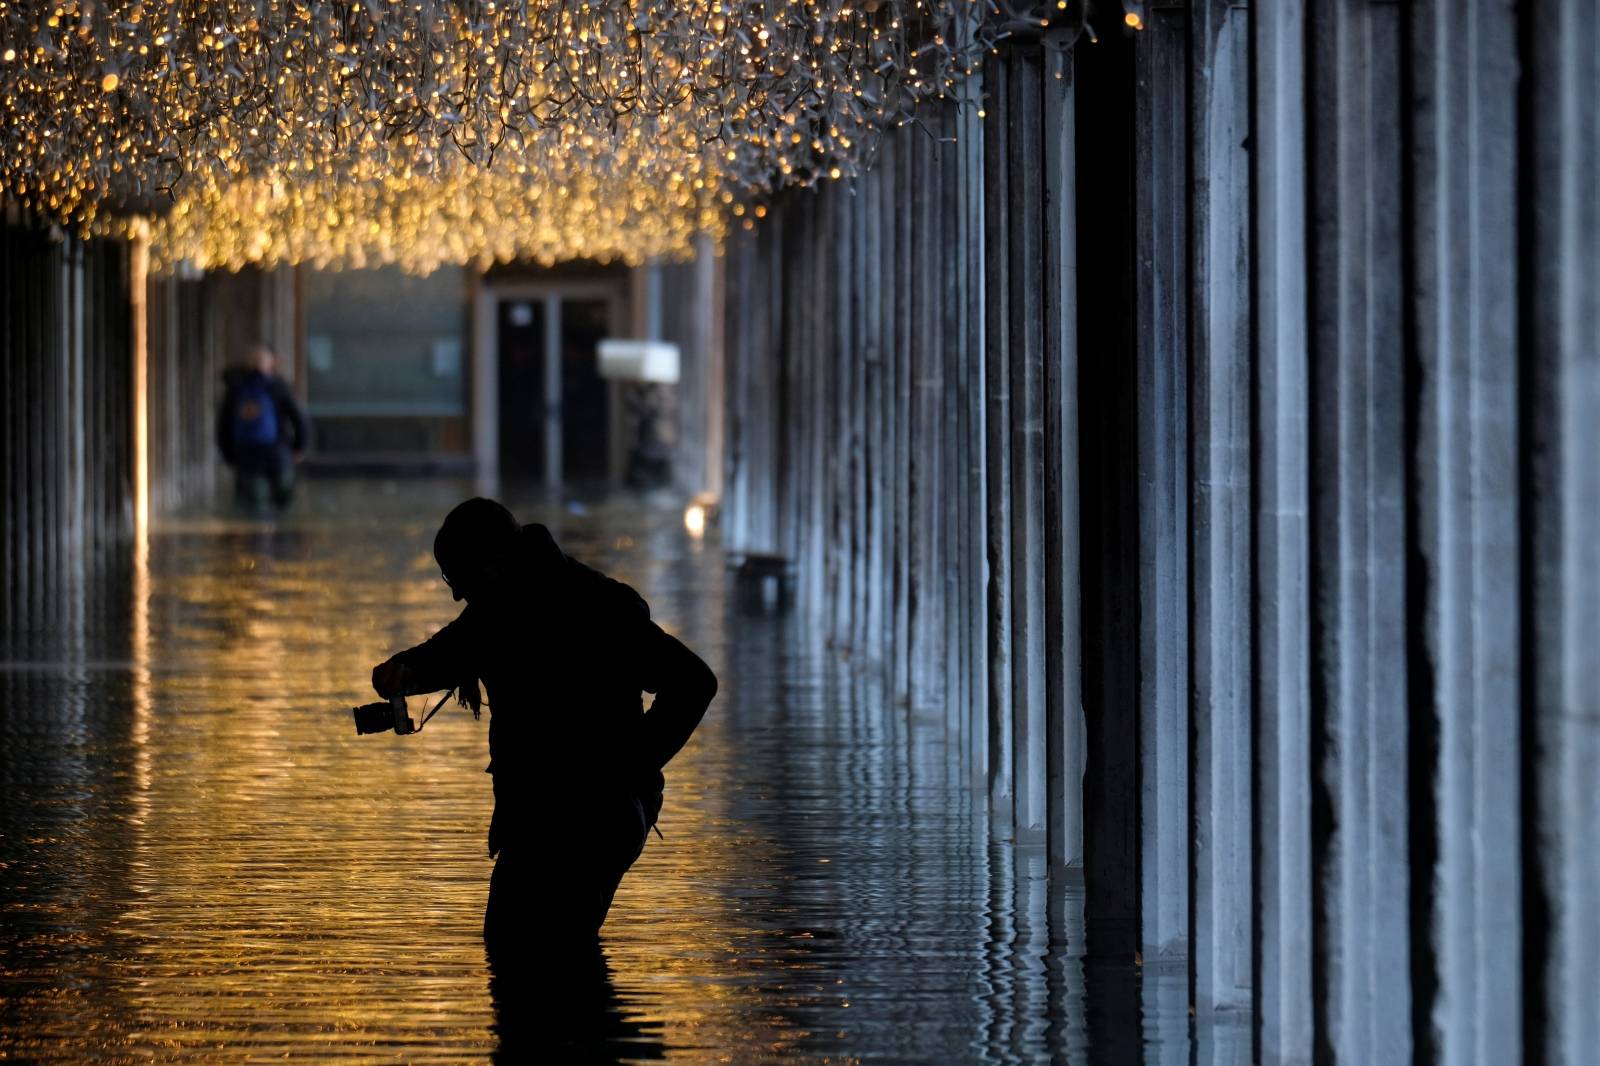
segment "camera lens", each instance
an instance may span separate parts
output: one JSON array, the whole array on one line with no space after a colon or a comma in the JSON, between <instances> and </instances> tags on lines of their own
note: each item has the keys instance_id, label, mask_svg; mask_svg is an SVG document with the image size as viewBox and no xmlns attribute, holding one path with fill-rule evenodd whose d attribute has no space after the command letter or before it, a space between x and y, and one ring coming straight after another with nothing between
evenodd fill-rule
<instances>
[{"instance_id":1,"label":"camera lens","mask_svg":"<svg viewBox=\"0 0 1600 1066\"><path fill-rule=\"evenodd\" d=\"M353 714L357 735L363 735L387 731L393 728L393 709L387 701L354 707Z\"/></svg>"}]
</instances>

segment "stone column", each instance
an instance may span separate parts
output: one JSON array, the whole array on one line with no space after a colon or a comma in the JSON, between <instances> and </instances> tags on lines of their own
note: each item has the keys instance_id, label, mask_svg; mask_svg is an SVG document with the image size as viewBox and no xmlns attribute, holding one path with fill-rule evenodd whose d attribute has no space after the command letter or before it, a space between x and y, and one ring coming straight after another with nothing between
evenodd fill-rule
<instances>
[{"instance_id":1,"label":"stone column","mask_svg":"<svg viewBox=\"0 0 1600 1066\"><path fill-rule=\"evenodd\" d=\"M1413 967L1419 1056L1442 1062L1488 1064L1516 1062L1521 1050L1521 921L1518 694L1520 669L1517 367L1512 357L1517 331L1516 16L1505 4L1469 0L1412 6L1409 63L1412 271L1409 283L1415 353L1416 450L1412 453L1415 554L1411 579L1412 749Z\"/></svg>"},{"instance_id":2,"label":"stone column","mask_svg":"<svg viewBox=\"0 0 1600 1066\"><path fill-rule=\"evenodd\" d=\"M1406 616L1405 399L1402 304L1400 8L1357 0L1326 0L1309 6L1308 98L1311 518L1311 732L1313 781L1313 974L1319 1051L1343 1062L1406 1062L1412 1049L1410 971Z\"/></svg>"},{"instance_id":3,"label":"stone column","mask_svg":"<svg viewBox=\"0 0 1600 1066\"><path fill-rule=\"evenodd\" d=\"M1173 7L1149 10L1148 28L1137 37L1136 54L1134 191L1136 268L1135 302L1138 511L1139 697L1141 940L1146 965L1186 956L1189 927L1189 718L1188 574L1189 480L1187 381L1188 309L1188 126L1186 108L1186 10Z\"/></svg>"},{"instance_id":4,"label":"stone column","mask_svg":"<svg viewBox=\"0 0 1600 1066\"><path fill-rule=\"evenodd\" d=\"M1249 182L1248 10L1223 0L1195 0L1190 6L1190 278L1189 299L1190 531L1190 591L1192 786L1190 855L1193 865L1192 950L1195 1006L1200 1010L1247 1009L1252 1003L1251 672L1251 476Z\"/></svg>"},{"instance_id":5,"label":"stone column","mask_svg":"<svg viewBox=\"0 0 1600 1066\"><path fill-rule=\"evenodd\" d=\"M1037 45L1014 48L1008 57L1005 111L1010 131L1007 154L1007 228L990 232L990 240L1003 240L1009 260L1008 315L1010 394L1012 678L1012 727L1015 773L1015 832L1018 839L1041 843L1046 836L1048 744L1046 694L1045 553L1045 436L1043 254L1044 208L1042 106L1043 57Z\"/></svg>"},{"instance_id":6,"label":"stone column","mask_svg":"<svg viewBox=\"0 0 1600 1066\"><path fill-rule=\"evenodd\" d=\"M1251 306L1254 577L1251 644L1253 651L1254 934L1257 959L1254 1002L1262 1061L1309 1065L1312 1059L1310 782L1309 778L1308 541L1308 352L1305 257L1304 15L1301 0L1254 5L1250 13L1253 68L1251 140L1252 280Z\"/></svg>"},{"instance_id":7,"label":"stone column","mask_svg":"<svg viewBox=\"0 0 1600 1066\"><path fill-rule=\"evenodd\" d=\"M1600 849L1594 842L1600 819L1600 678L1594 649L1600 648L1600 299L1600 140L1600 20L1585 0L1551 0L1531 6L1523 22L1521 120L1524 124L1519 217L1524 320L1520 339L1524 459L1524 592L1526 636L1523 733L1524 845L1530 849L1526 970L1530 1061L1571 1064L1591 1060L1600 1042L1600 1015L1593 990L1600 987Z\"/></svg>"},{"instance_id":8,"label":"stone column","mask_svg":"<svg viewBox=\"0 0 1600 1066\"><path fill-rule=\"evenodd\" d=\"M1076 149L1079 157L1100 161L1075 173L1078 273L1076 278L1078 367L1082 699L1085 725L1083 819L1086 947L1100 976L1126 965L1140 947L1138 623L1138 469L1136 461L1135 286L1139 262L1134 243L1134 46L1123 35L1104 34L1099 45L1074 49ZM1003 116L995 115L985 129L993 136L1007 127ZM1091 995L1112 986L1090 979Z\"/></svg>"},{"instance_id":9,"label":"stone column","mask_svg":"<svg viewBox=\"0 0 1600 1066\"><path fill-rule=\"evenodd\" d=\"M953 342L960 347L959 380L961 427L958 464L965 470L966 497L962 511L961 562L964 596L961 608L965 702L962 745L973 780L983 788L990 762L989 707L989 639L987 531L988 498L986 358L987 304L984 167L986 122L980 115L984 90L981 72L959 85L960 108L952 116L956 128L959 220L964 237L961 246L960 333Z\"/></svg>"},{"instance_id":10,"label":"stone column","mask_svg":"<svg viewBox=\"0 0 1600 1066\"><path fill-rule=\"evenodd\" d=\"M999 835L1010 835L1014 815L1015 773L1013 670L1011 459L1010 290L1010 263L1001 234L1008 233L1010 212L1008 157L1012 132L998 117L986 123L983 165L984 197L984 275L985 279L984 408L986 472L987 648L988 765L987 774L991 808ZM1000 109L1008 97L1009 67L1004 61L992 57L985 63L985 107Z\"/></svg>"},{"instance_id":11,"label":"stone column","mask_svg":"<svg viewBox=\"0 0 1600 1066\"><path fill-rule=\"evenodd\" d=\"M1078 347L1075 82L1072 55L1054 30L1044 40L1041 117L1043 186L1042 271L1045 536L1044 551L1045 693L1048 851L1052 873L1083 862L1083 790L1085 730L1082 688L1079 468Z\"/></svg>"}]
</instances>

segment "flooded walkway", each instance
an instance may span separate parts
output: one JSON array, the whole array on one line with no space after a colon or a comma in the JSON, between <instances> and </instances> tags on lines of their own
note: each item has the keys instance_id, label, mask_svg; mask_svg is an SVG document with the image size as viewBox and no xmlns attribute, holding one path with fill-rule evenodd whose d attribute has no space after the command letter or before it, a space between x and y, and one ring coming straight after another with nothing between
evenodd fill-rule
<instances>
[{"instance_id":1,"label":"flooded walkway","mask_svg":"<svg viewBox=\"0 0 1600 1066\"><path fill-rule=\"evenodd\" d=\"M624 882L603 935L608 970L579 1009L546 1010L542 999L494 1007L479 932L490 867L483 844L491 800L485 767L488 724L450 704L419 737L355 736L347 708L370 699L369 668L455 615L429 551L436 523L464 487L406 482L358 488L316 483L296 513L273 526L217 517L175 521L156 531L148 562L52 602L33 631L11 636L0 661L0 1060L54 1062L300 1062L667 1061L741 1063L1151 1061L1247 1061L1247 1025L1192 1037L1182 970L1165 977L1132 968L1085 969L1072 886L1048 890L1040 855L989 840L980 801L945 752L938 722L915 722L831 653L811 645L801 621L736 615L719 547L690 538L675 511L622 501L569 510L510 500L522 519L549 522L564 548L639 588L662 623L702 654L722 678L721 693L691 745L670 767L662 830Z\"/></svg>"}]
</instances>

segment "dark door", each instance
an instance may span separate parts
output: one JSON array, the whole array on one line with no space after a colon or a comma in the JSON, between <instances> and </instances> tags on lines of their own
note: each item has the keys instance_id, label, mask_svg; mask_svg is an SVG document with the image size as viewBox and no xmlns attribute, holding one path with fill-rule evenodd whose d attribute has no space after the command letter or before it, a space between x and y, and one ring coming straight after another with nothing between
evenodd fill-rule
<instances>
[{"instance_id":1,"label":"dark door","mask_svg":"<svg viewBox=\"0 0 1600 1066\"><path fill-rule=\"evenodd\" d=\"M536 299L505 299L498 302L497 314L498 324L500 465L503 476L516 479L542 479L544 475L545 335L543 303Z\"/></svg>"},{"instance_id":2,"label":"dark door","mask_svg":"<svg viewBox=\"0 0 1600 1066\"><path fill-rule=\"evenodd\" d=\"M563 477L571 481L595 481L609 477L609 384L598 375L598 342L609 334L609 302L603 299L566 299L561 300L560 312Z\"/></svg>"}]
</instances>

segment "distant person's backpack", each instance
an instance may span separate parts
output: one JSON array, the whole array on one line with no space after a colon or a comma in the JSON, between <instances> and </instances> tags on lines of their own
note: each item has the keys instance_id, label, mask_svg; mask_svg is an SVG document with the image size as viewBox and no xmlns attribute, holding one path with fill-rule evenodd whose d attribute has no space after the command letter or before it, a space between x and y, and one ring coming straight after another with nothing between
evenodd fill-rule
<instances>
[{"instance_id":1,"label":"distant person's backpack","mask_svg":"<svg viewBox=\"0 0 1600 1066\"><path fill-rule=\"evenodd\" d=\"M277 445L279 432L276 404L267 377L255 373L234 386L229 399L232 443L237 448L250 448Z\"/></svg>"}]
</instances>

